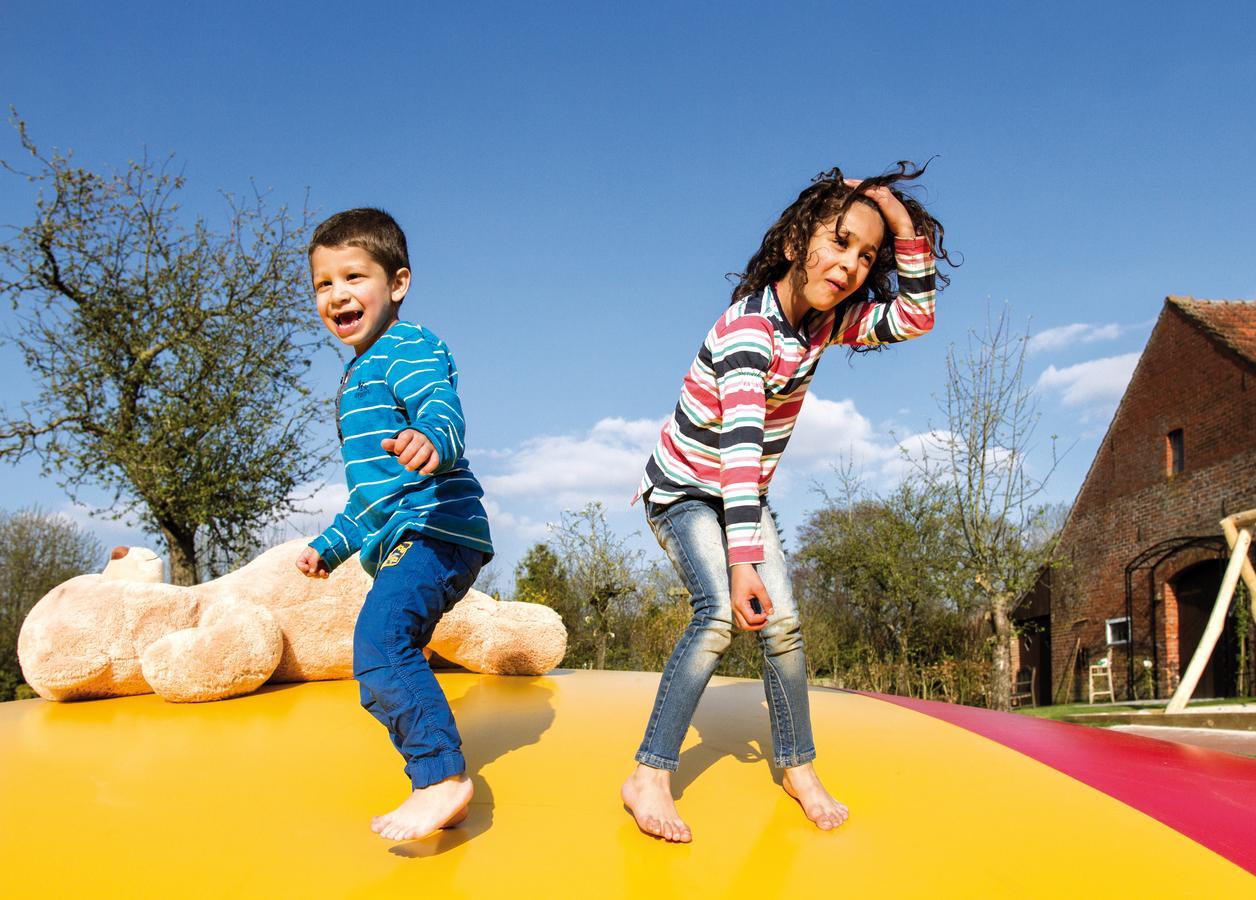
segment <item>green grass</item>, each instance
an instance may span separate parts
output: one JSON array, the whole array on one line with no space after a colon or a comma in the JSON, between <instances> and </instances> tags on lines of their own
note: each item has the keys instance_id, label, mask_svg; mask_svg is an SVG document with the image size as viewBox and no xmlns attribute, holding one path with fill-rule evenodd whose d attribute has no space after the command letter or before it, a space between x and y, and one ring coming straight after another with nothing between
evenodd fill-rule
<instances>
[{"instance_id":1,"label":"green grass","mask_svg":"<svg viewBox=\"0 0 1256 900\"><path fill-rule=\"evenodd\" d=\"M1090 713L1126 713L1151 708L1125 705L1103 705L1097 706L1084 703L1034 707L1021 707L1014 711L1030 716L1056 720L1071 716Z\"/></svg>"},{"instance_id":2,"label":"green grass","mask_svg":"<svg viewBox=\"0 0 1256 900\"><path fill-rule=\"evenodd\" d=\"M1094 705L1085 703L1064 704L1050 706L1017 708L1016 712L1031 716L1056 720L1071 716L1088 714L1127 713L1141 711L1162 711L1169 701L1165 699L1153 705L1103 704ZM1251 697L1193 700L1188 703L1188 707L1197 706L1232 705L1246 703L1256 703L1256 698Z\"/></svg>"}]
</instances>

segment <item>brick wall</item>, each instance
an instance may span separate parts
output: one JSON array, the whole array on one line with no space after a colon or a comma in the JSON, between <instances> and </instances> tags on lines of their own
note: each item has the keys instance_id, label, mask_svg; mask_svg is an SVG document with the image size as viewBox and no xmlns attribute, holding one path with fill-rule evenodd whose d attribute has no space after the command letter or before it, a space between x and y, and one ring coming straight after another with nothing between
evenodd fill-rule
<instances>
[{"instance_id":1,"label":"brick wall","mask_svg":"<svg viewBox=\"0 0 1256 900\"><path fill-rule=\"evenodd\" d=\"M1154 599L1146 571L1138 574L1134 581L1130 647L1107 647L1104 620L1125 616L1125 567L1141 553L1166 539L1195 535L1220 537L1219 519L1256 505L1256 379L1251 365L1219 347L1172 304L1166 304L1077 498L1061 538L1061 557L1067 566L1052 595L1052 662L1055 696L1067 682L1078 638L1091 661L1107 655L1114 661L1114 683L1118 696L1125 696L1127 651L1135 654L1137 683L1141 659L1159 656L1156 680L1162 697L1174 688L1179 676L1176 600L1165 584L1180 571L1217 553L1201 547L1174 555L1156 570ZM1181 473L1169 476L1167 434L1182 429L1185 467ZM1084 698L1084 670L1069 693Z\"/></svg>"}]
</instances>

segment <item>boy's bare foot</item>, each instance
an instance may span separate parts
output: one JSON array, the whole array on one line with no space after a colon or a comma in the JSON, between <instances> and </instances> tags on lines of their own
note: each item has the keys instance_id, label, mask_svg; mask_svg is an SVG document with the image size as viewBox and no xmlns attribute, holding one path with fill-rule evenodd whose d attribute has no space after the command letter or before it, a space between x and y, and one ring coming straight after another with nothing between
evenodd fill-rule
<instances>
[{"instance_id":1,"label":"boy's bare foot","mask_svg":"<svg viewBox=\"0 0 1256 900\"><path fill-rule=\"evenodd\" d=\"M691 830L679 816L670 788L671 771L653 768L639 764L621 788L621 798L632 813L639 828L645 833L674 842L691 842Z\"/></svg>"},{"instance_id":2,"label":"boy's bare foot","mask_svg":"<svg viewBox=\"0 0 1256 900\"><path fill-rule=\"evenodd\" d=\"M823 786L810 762L800 766L784 769L782 785L787 794L797 800L807 817L823 830L831 830L842 824L849 816L848 808L834 799Z\"/></svg>"},{"instance_id":3,"label":"boy's bare foot","mask_svg":"<svg viewBox=\"0 0 1256 900\"><path fill-rule=\"evenodd\" d=\"M395 810L372 819L372 830L387 840L411 840L423 837L439 829L458 825L465 819L473 792L473 784L464 773L424 788L417 789Z\"/></svg>"}]
</instances>

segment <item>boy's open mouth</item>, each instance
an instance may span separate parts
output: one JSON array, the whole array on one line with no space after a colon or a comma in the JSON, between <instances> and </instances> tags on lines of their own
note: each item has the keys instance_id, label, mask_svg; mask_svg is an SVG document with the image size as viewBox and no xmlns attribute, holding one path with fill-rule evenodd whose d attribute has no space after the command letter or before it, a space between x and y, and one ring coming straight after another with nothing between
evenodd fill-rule
<instances>
[{"instance_id":1,"label":"boy's open mouth","mask_svg":"<svg viewBox=\"0 0 1256 900\"><path fill-rule=\"evenodd\" d=\"M334 320L337 326L338 331L342 333L352 332L364 313L360 310L355 311L345 311L334 316Z\"/></svg>"}]
</instances>

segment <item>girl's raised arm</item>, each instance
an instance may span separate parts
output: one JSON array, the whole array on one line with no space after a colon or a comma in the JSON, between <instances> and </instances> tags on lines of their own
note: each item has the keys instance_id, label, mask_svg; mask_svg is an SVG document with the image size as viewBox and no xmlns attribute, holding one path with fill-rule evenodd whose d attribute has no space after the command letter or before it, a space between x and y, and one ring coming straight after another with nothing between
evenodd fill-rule
<instances>
[{"instance_id":1,"label":"girl's raised arm","mask_svg":"<svg viewBox=\"0 0 1256 900\"><path fill-rule=\"evenodd\" d=\"M878 186L868 190L866 196L876 202L888 229L893 235L898 281L898 295L892 303L869 301L851 304L842 311L841 320L835 324L830 344L865 345L900 342L927 333L933 327L936 292L936 269L927 239L916 235L914 225L907 209L888 187ZM846 184L856 188L861 182L855 179L845 179Z\"/></svg>"}]
</instances>

